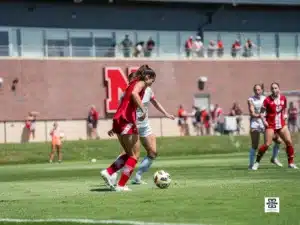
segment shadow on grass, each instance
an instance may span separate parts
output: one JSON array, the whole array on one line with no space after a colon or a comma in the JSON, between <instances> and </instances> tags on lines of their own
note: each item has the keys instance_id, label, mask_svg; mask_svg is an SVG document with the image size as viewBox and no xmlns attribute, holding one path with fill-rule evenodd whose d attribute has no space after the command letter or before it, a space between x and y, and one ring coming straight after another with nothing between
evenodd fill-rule
<instances>
[{"instance_id":1,"label":"shadow on grass","mask_svg":"<svg viewBox=\"0 0 300 225\"><path fill-rule=\"evenodd\" d=\"M102 188L95 188L89 190L92 192L112 192L110 188L104 187Z\"/></svg>"}]
</instances>

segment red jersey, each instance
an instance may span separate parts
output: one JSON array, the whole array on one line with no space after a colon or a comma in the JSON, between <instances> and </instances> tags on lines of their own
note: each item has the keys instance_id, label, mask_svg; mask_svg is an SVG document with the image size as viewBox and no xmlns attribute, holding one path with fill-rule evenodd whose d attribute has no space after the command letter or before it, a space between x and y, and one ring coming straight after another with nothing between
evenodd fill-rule
<instances>
[{"instance_id":1,"label":"red jersey","mask_svg":"<svg viewBox=\"0 0 300 225\"><path fill-rule=\"evenodd\" d=\"M270 94L265 100L264 99L263 106L266 110L266 120L268 124L268 127L266 128L275 129L280 129L285 126L285 120L284 116L287 105L287 101L285 96L281 95L280 94L277 98L273 98Z\"/></svg>"},{"instance_id":2,"label":"red jersey","mask_svg":"<svg viewBox=\"0 0 300 225\"><path fill-rule=\"evenodd\" d=\"M137 108L136 104L132 101L131 96L132 93L135 86L135 85L140 81L136 79L129 83L128 87L127 88L124 93L123 97L113 118L113 120L121 120L128 123L135 124L136 122L136 112ZM139 94L140 97L143 98L145 90L143 89Z\"/></svg>"},{"instance_id":3,"label":"red jersey","mask_svg":"<svg viewBox=\"0 0 300 225\"><path fill-rule=\"evenodd\" d=\"M222 109L219 107L217 108L215 108L215 109L211 111L211 116L213 121L218 120L222 113Z\"/></svg>"},{"instance_id":4,"label":"red jersey","mask_svg":"<svg viewBox=\"0 0 300 225\"><path fill-rule=\"evenodd\" d=\"M210 125L209 122L210 117L209 119L209 113L205 110L204 109L201 113L201 120L203 123L205 127L205 128L209 128Z\"/></svg>"}]
</instances>

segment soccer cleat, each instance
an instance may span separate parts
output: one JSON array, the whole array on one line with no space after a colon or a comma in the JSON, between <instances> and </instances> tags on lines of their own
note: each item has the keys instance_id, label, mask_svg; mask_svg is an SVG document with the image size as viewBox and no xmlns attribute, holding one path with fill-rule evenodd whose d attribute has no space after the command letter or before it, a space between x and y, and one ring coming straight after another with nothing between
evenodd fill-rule
<instances>
[{"instance_id":1,"label":"soccer cleat","mask_svg":"<svg viewBox=\"0 0 300 225\"><path fill-rule=\"evenodd\" d=\"M118 185L115 189L116 192L124 192L133 191L129 188L127 187L129 186L123 186L125 187L119 186Z\"/></svg>"},{"instance_id":2,"label":"soccer cleat","mask_svg":"<svg viewBox=\"0 0 300 225\"><path fill-rule=\"evenodd\" d=\"M101 176L103 179L105 183L111 190L115 190L114 184L112 182L111 177L108 173L106 169L105 169L100 172Z\"/></svg>"},{"instance_id":3,"label":"soccer cleat","mask_svg":"<svg viewBox=\"0 0 300 225\"><path fill-rule=\"evenodd\" d=\"M298 169L298 167L293 163L291 164L289 164L288 167L294 169Z\"/></svg>"},{"instance_id":4,"label":"soccer cleat","mask_svg":"<svg viewBox=\"0 0 300 225\"><path fill-rule=\"evenodd\" d=\"M131 184L137 185L146 184L147 184L145 181L141 180L133 179L131 182Z\"/></svg>"},{"instance_id":5,"label":"soccer cleat","mask_svg":"<svg viewBox=\"0 0 300 225\"><path fill-rule=\"evenodd\" d=\"M259 167L259 163L257 162L255 162L251 169L253 170L257 170Z\"/></svg>"},{"instance_id":6,"label":"soccer cleat","mask_svg":"<svg viewBox=\"0 0 300 225\"><path fill-rule=\"evenodd\" d=\"M117 180L118 174L116 173L112 174L110 177L111 182L115 187L117 184Z\"/></svg>"},{"instance_id":7,"label":"soccer cleat","mask_svg":"<svg viewBox=\"0 0 300 225\"><path fill-rule=\"evenodd\" d=\"M277 158L273 158L269 161L272 163L278 166L279 167L283 167L283 164L281 163L280 162Z\"/></svg>"}]
</instances>

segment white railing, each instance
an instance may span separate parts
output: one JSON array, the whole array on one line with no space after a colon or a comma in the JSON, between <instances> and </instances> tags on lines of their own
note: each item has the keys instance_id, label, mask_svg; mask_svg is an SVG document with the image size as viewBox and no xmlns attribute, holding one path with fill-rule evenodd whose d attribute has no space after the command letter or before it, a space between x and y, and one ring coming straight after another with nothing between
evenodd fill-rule
<instances>
[{"instance_id":1,"label":"white railing","mask_svg":"<svg viewBox=\"0 0 300 225\"><path fill-rule=\"evenodd\" d=\"M204 47L201 54L194 50L187 51L182 47L178 49L176 46L160 46L155 48L150 52L144 49L137 54L134 47L126 49L119 46L113 47L99 47L93 46L89 47L71 46L50 46L22 45L17 47L5 46L0 46L0 57L14 57L35 58L70 57L97 58L101 57L112 58L157 58L180 59L249 59L253 58L264 59L300 59L300 49L292 49L292 48L285 50L281 48L264 48L263 46L254 48L247 53L243 49L237 50L235 56L230 48L226 48L222 51L214 50L209 55L208 49Z\"/></svg>"}]
</instances>

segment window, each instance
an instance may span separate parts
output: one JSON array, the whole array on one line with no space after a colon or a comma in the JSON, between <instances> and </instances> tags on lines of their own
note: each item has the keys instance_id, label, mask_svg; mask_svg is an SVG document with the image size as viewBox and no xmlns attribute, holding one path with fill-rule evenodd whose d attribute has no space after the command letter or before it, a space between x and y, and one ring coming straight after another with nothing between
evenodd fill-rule
<instances>
[{"instance_id":1,"label":"window","mask_svg":"<svg viewBox=\"0 0 300 225\"><path fill-rule=\"evenodd\" d=\"M179 39L179 32L172 32L164 31L160 31L159 34L159 42L160 46L159 52L159 56L166 57L178 58L179 46L178 47L179 43L178 41Z\"/></svg>"},{"instance_id":2,"label":"window","mask_svg":"<svg viewBox=\"0 0 300 225\"><path fill-rule=\"evenodd\" d=\"M41 29L36 29L22 28L21 31L21 42L22 56L25 57L43 57L44 55L44 49L43 30Z\"/></svg>"},{"instance_id":3,"label":"window","mask_svg":"<svg viewBox=\"0 0 300 225\"><path fill-rule=\"evenodd\" d=\"M280 58L286 58L284 57L290 58L294 58L296 55L297 50L296 47L296 37L297 39L296 33L279 33L279 50Z\"/></svg>"},{"instance_id":4,"label":"window","mask_svg":"<svg viewBox=\"0 0 300 225\"><path fill-rule=\"evenodd\" d=\"M69 44L67 30L63 29L59 30L53 29L49 29L47 30L46 31L46 43L48 55L50 57L65 57L70 56L69 49Z\"/></svg>"},{"instance_id":5,"label":"window","mask_svg":"<svg viewBox=\"0 0 300 225\"><path fill-rule=\"evenodd\" d=\"M8 31L4 31L0 30L0 56L9 56L9 36Z\"/></svg>"},{"instance_id":6,"label":"window","mask_svg":"<svg viewBox=\"0 0 300 225\"><path fill-rule=\"evenodd\" d=\"M116 44L113 37L112 32L113 31L105 30L97 30L99 31L94 31L93 34L95 50L95 56L98 57L115 57L115 48Z\"/></svg>"},{"instance_id":7,"label":"window","mask_svg":"<svg viewBox=\"0 0 300 225\"><path fill-rule=\"evenodd\" d=\"M260 53L260 57L272 58L276 57L275 39L275 33L261 33L259 34L260 38L260 42L261 46Z\"/></svg>"},{"instance_id":8,"label":"window","mask_svg":"<svg viewBox=\"0 0 300 225\"><path fill-rule=\"evenodd\" d=\"M75 57L89 57L93 56L92 46L93 47L92 33L88 31L80 30L82 31L76 30L78 31L70 31L70 37L72 56Z\"/></svg>"}]
</instances>

